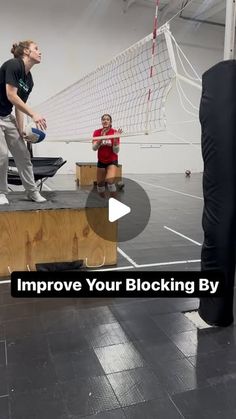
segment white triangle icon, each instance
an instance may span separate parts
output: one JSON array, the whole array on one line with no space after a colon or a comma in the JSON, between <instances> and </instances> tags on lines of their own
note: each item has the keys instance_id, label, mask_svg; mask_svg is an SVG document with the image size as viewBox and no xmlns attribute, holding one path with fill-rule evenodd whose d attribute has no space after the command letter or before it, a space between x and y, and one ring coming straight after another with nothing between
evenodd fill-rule
<instances>
[{"instance_id":1,"label":"white triangle icon","mask_svg":"<svg viewBox=\"0 0 236 419\"><path fill-rule=\"evenodd\" d=\"M108 213L108 217L110 222L113 222L121 218L131 212L131 210L128 206L113 198L110 198L109 200Z\"/></svg>"}]
</instances>

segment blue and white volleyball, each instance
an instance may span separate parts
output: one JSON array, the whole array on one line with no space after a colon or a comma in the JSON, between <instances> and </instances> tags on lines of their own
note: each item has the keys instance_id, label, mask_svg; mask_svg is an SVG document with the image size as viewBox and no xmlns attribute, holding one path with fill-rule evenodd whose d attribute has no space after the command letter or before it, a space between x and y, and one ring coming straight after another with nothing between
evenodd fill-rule
<instances>
[{"instance_id":1,"label":"blue and white volleyball","mask_svg":"<svg viewBox=\"0 0 236 419\"><path fill-rule=\"evenodd\" d=\"M27 125L26 126L24 131L26 136L25 138L28 142L33 143L38 143L44 140L46 136L46 134L44 130L38 129L35 123L32 122Z\"/></svg>"}]
</instances>

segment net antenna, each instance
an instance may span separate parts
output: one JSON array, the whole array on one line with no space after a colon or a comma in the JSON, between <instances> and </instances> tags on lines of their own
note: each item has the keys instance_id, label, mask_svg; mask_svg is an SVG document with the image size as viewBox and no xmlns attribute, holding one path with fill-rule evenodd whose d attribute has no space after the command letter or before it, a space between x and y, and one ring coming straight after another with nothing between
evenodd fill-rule
<instances>
[{"instance_id":1,"label":"net antenna","mask_svg":"<svg viewBox=\"0 0 236 419\"><path fill-rule=\"evenodd\" d=\"M62 142L86 142L91 141L92 132L99 126L101 115L107 113L112 115L114 127L122 127L123 132L120 136L127 137L144 135L166 130L166 119L165 106L168 95L175 82L179 96L181 105L186 112L196 118L197 108L186 95L182 84L188 84L201 91L201 80L171 33L168 23L157 29L157 21L159 0L157 0L153 32L86 76L49 99L37 107L38 112L46 116L48 125L47 136L47 141Z\"/></svg>"}]
</instances>

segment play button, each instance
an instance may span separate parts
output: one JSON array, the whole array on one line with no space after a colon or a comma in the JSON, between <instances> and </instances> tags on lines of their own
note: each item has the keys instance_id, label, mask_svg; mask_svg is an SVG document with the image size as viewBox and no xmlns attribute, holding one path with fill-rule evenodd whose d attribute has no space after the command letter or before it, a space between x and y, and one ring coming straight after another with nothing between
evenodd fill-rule
<instances>
[{"instance_id":1,"label":"play button","mask_svg":"<svg viewBox=\"0 0 236 419\"><path fill-rule=\"evenodd\" d=\"M125 184L121 191L117 187L117 193L115 197L110 197L108 189L106 187L106 198L102 198L98 194L96 187L89 193L86 204L86 215L89 226L96 234L106 240L111 241L124 242L133 239L142 233L149 221L151 210L149 198L144 189L136 182L128 178L122 178L122 182Z\"/></svg>"},{"instance_id":2,"label":"play button","mask_svg":"<svg viewBox=\"0 0 236 419\"><path fill-rule=\"evenodd\" d=\"M123 217L131 212L131 208L126 205L122 203L116 199L112 198L109 199L108 212L108 218L110 222L113 222Z\"/></svg>"}]
</instances>

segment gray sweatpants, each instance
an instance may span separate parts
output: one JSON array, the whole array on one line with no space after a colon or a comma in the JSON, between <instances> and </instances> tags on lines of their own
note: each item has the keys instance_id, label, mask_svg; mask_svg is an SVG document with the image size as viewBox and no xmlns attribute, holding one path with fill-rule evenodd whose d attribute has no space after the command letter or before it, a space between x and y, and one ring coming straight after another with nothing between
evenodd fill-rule
<instances>
[{"instance_id":1,"label":"gray sweatpants","mask_svg":"<svg viewBox=\"0 0 236 419\"><path fill-rule=\"evenodd\" d=\"M7 181L8 159L8 148L11 153L14 159L23 185L26 191L33 191L37 190L37 188L34 180L33 169L30 157L30 154L26 146L24 140L20 136L17 128L16 121L15 117L11 114L5 117L0 116L0 193L6 194L8 191Z\"/></svg>"}]
</instances>

